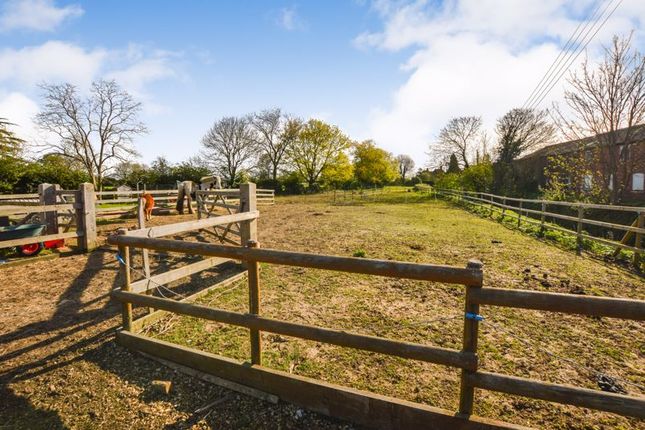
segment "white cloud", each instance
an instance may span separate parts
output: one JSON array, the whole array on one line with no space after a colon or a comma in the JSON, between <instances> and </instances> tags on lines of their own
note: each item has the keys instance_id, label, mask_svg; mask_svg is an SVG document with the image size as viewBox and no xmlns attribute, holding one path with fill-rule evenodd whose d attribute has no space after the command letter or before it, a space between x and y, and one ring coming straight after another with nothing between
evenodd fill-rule
<instances>
[{"instance_id":1,"label":"white cloud","mask_svg":"<svg viewBox=\"0 0 645 430\"><path fill-rule=\"evenodd\" d=\"M276 20L277 25L288 31L303 30L305 27L305 23L299 15L295 6L290 6L292 7L282 8L280 11L278 16Z\"/></svg>"},{"instance_id":2,"label":"white cloud","mask_svg":"<svg viewBox=\"0 0 645 430\"><path fill-rule=\"evenodd\" d=\"M26 86L33 86L43 81L54 82L69 82L86 88L93 78L97 76L109 54L106 50L98 49L88 51L76 45L60 41L49 41L41 45L25 47L21 49L6 48L0 51L0 81L13 81Z\"/></svg>"},{"instance_id":3,"label":"white cloud","mask_svg":"<svg viewBox=\"0 0 645 430\"><path fill-rule=\"evenodd\" d=\"M32 142L40 138L38 131L32 120L39 109L37 103L27 96L19 92L13 92L5 94L0 93L0 117L5 118L14 125L9 127L19 137L29 142Z\"/></svg>"},{"instance_id":4,"label":"white cloud","mask_svg":"<svg viewBox=\"0 0 645 430\"><path fill-rule=\"evenodd\" d=\"M25 29L39 31L54 31L65 19L81 16L84 12L82 8L78 5L70 5L63 7L57 7L52 0L8 0L3 7L0 17L0 30L7 31L17 29Z\"/></svg>"},{"instance_id":5,"label":"white cloud","mask_svg":"<svg viewBox=\"0 0 645 430\"><path fill-rule=\"evenodd\" d=\"M397 51L413 48L413 53L400 68L409 74L407 80L395 92L388 107L375 107L370 114L367 127L370 135L387 150L397 153L408 152L420 165L428 159L425 154L441 128L451 117L461 115L482 115L490 134L497 118L513 107L521 106L579 22L587 16L596 2L592 0L549 0L525 2L510 0L453 0L438 6L436 1L396 2L381 0L372 4L372 9L383 18L382 31L360 33L353 42L358 48ZM634 28L641 30L645 14L645 2L626 0L598 34L590 49L597 51L599 42L607 43L613 33L623 34ZM543 105L561 96L563 83L559 82ZM641 32L636 34L635 42L643 51Z\"/></svg>"}]
</instances>

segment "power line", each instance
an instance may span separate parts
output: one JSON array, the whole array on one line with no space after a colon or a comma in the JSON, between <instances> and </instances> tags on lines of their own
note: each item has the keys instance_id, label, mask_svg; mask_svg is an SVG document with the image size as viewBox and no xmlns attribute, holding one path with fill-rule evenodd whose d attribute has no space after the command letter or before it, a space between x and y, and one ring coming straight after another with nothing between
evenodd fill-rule
<instances>
[{"instance_id":1,"label":"power line","mask_svg":"<svg viewBox=\"0 0 645 430\"><path fill-rule=\"evenodd\" d=\"M542 84L551 77L552 73L562 60L566 57L566 53L569 51L569 47L573 48L574 45L577 44L579 38L582 34L587 26L593 21L595 16L598 12L602 4L602 0L599 0L593 12L587 20L580 22L569 38L563 49L559 52L557 56L531 93L522 106L522 108L527 107L539 90L541 90ZM580 33L578 33L580 29Z\"/></svg>"},{"instance_id":2,"label":"power line","mask_svg":"<svg viewBox=\"0 0 645 430\"><path fill-rule=\"evenodd\" d=\"M552 90L573 63L586 48L592 40L593 40L600 30L622 3L623 0L619 0L614 7L586 41L582 47L578 51L561 70L556 78L551 80L550 85L541 93L540 98L529 106L529 109L533 109L539 106ZM592 26L588 32L594 28Z\"/></svg>"},{"instance_id":3,"label":"power line","mask_svg":"<svg viewBox=\"0 0 645 430\"><path fill-rule=\"evenodd\" d=\"M540 89L533 95L533 99L525 106L530 109L535 107L536 103L550 86L554 80L559 79L559 74L568 68L570 63L571 59L575 57L583 44L587 40L590 33L597 25L602 18L609 9L614 0L607 0L604 7L601 11L599 6L603 5L604 0L600 0L598 6L574 40L567 53L563 55L559 62L551 72L550 76L545 81Z\"/></svg>"}]
</instances>

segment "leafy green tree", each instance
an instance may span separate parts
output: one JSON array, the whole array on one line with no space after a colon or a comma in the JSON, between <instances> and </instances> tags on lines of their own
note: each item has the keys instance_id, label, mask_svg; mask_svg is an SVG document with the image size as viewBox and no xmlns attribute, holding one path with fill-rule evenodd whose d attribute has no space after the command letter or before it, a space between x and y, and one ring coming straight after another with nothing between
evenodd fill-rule
<instances>
[{"instance_id":1,"label":"leafy green tree","mask_svg":"<svg viewBox=\"0 0 645 430\"><path fill-rule=\"evenodd\" d=\"M24 141L16 136L9 128L13 124L4 118L0 118L0 157L6 157L10 156L12 157L16 157L20 154Z\"/></svg>"},{"instance_id":2,"label":"leafy green tree","mask_svg":"<svg viewBox=\"0 0 645 430\"><path fill-rule=\"evenodd\" d=\"M595 203L608 203L610 199L610 191L605 186L603 174L599 169L591 166L600 166L600 152L598 148L594 150L585 149L582 144L579 150L568 154L554 155L549 157L544 172L546 183L543 192L543 198L548 200L567 201L579 201Z\"/></svg>"},{"instance_id":3,"label":"leafy green tree","mask_svg":"<svg viewBox=\"0 0 645 430\"><path fill-rule=\"evenodd\" d=\"M310 190L314 190L318 184L321 174L333 161L337 159L338 155L349 147L350 141L337 127L316 119L311 119L301 129L297 140L288 150L289 158L303 179L304 178Z\"/></svg>"},{"instance_id":4,"label":"leafy green tree","mask_svg":"<svg viewBox=\"0 0 645 430\"><path fill-rule=\"evenodd\" d=\"M323 184L331 186L335 188L341 188L353 180L354 170L349 158L345 152L340 152L335 159L324 168L321 177L321 181Z\"/></svg>"},{"instance_id":5,"label":"leafy green tree","mask_svg":"<svg viewBox=\"0 0 645 430\"><path fill-rule=\"evenodd\" d=\"M37 190L39 184L44 183L58 184L64 189L77 189L80 184L84 182L89 182L90 178L81 164L57 154L47 154L38 160L33 162L24 164L22 173L15 184L16 190L27 192L32 192Z\"/></svg>"},{"instance_id":6,"label":"leafy green tree","mask_svg":"<svg viewBox=\"0 0 645 430\"><path fill-rule=\"evenodd\" d=\"M462 189L470 191L486 192L490 192L493 184L493 165L489 162L481 162L478 164L472 165L468 168L463 170L460 175L459 180Z\"/></svg>"},{"instance_id":7,"label":"leafy green tree","mask_svg":"<svg viewBox=\"0 0 645 430\"><path fill-rule=\"evenodd\" d=\"M354 170L356 179L363 184L368 184L383 185L393 181L398 177L398 164L391 154L375 145L370 139L354 145Z\"/></svg>"},{"instance_id":8,"label":"leafy green tree","mask_svg":"<svg viewBox=\"0 0 645 430\"><path fill-rule=\"evenodd\" d=\"M24 169L25 162L19 156L21 152L24 141L16 136L9 128L12 124L3 118L0 118L0 192L12 192Z\"/></svg>"}]
</instances>

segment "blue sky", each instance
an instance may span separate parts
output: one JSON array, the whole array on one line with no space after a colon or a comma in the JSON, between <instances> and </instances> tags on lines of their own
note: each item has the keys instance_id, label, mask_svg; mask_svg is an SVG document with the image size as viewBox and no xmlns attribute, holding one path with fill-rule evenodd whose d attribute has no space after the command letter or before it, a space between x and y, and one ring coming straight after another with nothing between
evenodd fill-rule
<instances>
[{"instance_id":1,"label":"blue sky","mask_svg":"<svg viewBox=\"0 0 645 430\"><path fill-rule=\"evenodd\" d=\"M243 114L275 106L303 118L317 117L336 124L354 139L374 138L379 145L394 153L410 153L420 166L427 160L425 153L442 125L454 115L482 115L490 131L496 117L522 103L574 28L598 0L546 0L534 2L494 0L424 1L306 1L286 2L134 1L0 0L0 115L18 124L17 132L32 141L45 141L51 137L37 133L31 121L40 101L38 82L71 82L85 89L94 78L113 78L145 104L142 117L151 132L134 142L146 163L161 154L176 162L198 153L200 138L217 117ZM636 31L635 43L642 49L641 25L645 16L645 2L625 0L589 49L591 55L616 32ZM550 97L556 101L562 89L558 86Z\"/></svg>"}]
</instances>

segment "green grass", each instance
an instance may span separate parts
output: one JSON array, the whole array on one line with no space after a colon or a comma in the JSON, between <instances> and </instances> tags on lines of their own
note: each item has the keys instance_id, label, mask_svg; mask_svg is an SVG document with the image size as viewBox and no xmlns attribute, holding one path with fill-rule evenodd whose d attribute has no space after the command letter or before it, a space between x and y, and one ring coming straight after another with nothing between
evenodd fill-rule
<instances>
[{"instance_id":1,"label":"green grass","mask_svg":"<svg viewBox=\"0 0 645 430\"><path fill-rule=\"evenodd\" d=\"M262 209L259 231L261 247L350 256L359 252L373 258L465 266L472 257L484 262L485 286L644 299L642 278L613 265L571 252L558 242L558 246L467 211L424 194L413 203L397 203L418 195L403 188L385 190L383 200L352 205L333 205L327 195L283 198L274 206ZM262 264L261 279L261 314L284 320L457 349L461 347L463 297L464 289L460 286ZM480 361L484 370L598 389L592 376L574 366L545 354L546 350L579 363L645 386L645 359L643 355L643 323L482 306L481 314L486 317L480 333ZM263 361L269 367L453 410L457 410L459 372L455 369L263 333ZM542 428L638 428L638 422L626 418L549 403L478 391L475 413ZM153 336L242 360L250 359L248 331L190 318L178 318L168 331ZM244 281L236 289L213 292L199 300L202 304L242 312L247 310L248 295ZM640 393L639 389L626 385L630 393Z\"/></svg>"}]
</instances>

